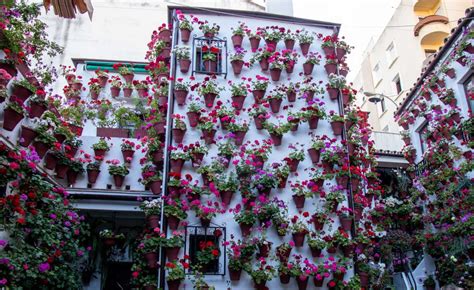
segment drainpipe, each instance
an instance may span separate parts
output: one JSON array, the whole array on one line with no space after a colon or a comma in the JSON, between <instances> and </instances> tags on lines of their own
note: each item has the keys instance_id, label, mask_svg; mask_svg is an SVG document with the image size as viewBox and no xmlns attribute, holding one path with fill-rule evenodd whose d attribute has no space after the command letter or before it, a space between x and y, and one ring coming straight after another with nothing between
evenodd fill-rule
<instances>
[{"instance_id":1,"label":"drainpipe","mask_svg":"<svg viewBox=\"0 0 474 290\"><path fill-rule=\"evenodd\" d=\"M164 210L165 203L164 198L167 194L167 184L169 173L169 153L168 148L171 144L171 129L173 109L173 98L174 80L176 76L176 60L174 56L170 59L170 75L172 76L173 80L169 82L169 85L166 121L164 155L162 189L161 219L160 224L160 232L167 234L167 223L165 223ZM158 260L159 264L158 281L158 289L164 289L165 281L165 272L164 263L166 260L165 253L165 249L160 246L159 251L159 256ZM175 10L173 10L172 19L173 27L171 48L173 49L176 45L178 41L178 27L179 25Z\"/></svg>"}]
</instances>

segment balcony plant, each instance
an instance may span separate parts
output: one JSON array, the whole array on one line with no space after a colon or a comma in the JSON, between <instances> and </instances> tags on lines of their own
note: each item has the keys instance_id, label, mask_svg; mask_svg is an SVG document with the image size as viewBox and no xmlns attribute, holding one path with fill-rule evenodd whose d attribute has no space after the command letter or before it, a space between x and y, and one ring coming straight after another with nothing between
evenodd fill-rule
<instances>
[{"instance_id":1,"label":"balcony plant","mask_svg":"<svg viewBox=\"0 0 474 290\"><path fill-rule=\"evenodd\" d=\"M120 165L119 166L120 162L117 160L113 160L109 161L109 165L110 163L108 170L110 175L113 177L114 181L116 187L122 187L125 177L129 174L129 170L126 164Z\"/></svg>"},{"instance_id":2,"label":"balcony plant","mask_svg":"<svg viewBox=\"0 0 474 290\"><path fill-rule=\"evenodd\" d=\"M203 82L199 85L198 92L200 96L204 97L206 107L211 108L213 107L215 99L216 99L221 91L225 90L225 88L218 85L218 84L215 79L212 79L208 77L206 77Z\"/></svg>"},{"instance_id":3,"label":"balcony plant","mask_svg":"<svg viewBox=\"0 0 474 290\"><path fill-rule=\"evenodd\" d=\"M274 124L266 120L263 124L263 128L267 130L271 136L272 140L274 146L280 146L282 142L283 135L291 130L291 125L287 122L280 122L276 124Z\"/></svg>"},{"instance_id":4,"label":"balcony plant","mask_svg":"<svg viewBox=\"0 0 474 290\"><path fill-rule=\"evenodd\" d=\"M310 46L314 40L314 36L313 33L308 31L303 28L302 30L297 31L297 37L299 41L300 47L303 55L306 56L308 53Z\"/></svg>"},{"instance_id":5,"label":"balcony plant","mask_svg":"<svg viewBox=\"0 0 474 290\"><path fill-rule=\"evenodd\" d=\"M221 252L218 245L217 245L212 241L208 240L210 241L201 241L199 244L199 249L196 254L197 265L196 266L198 269L206 271L206 270L213 261L218 260L221 254Z\"/></svg>"},{"instance_id":6,"label":"balcony plant","mask_svg":"<svg viewBox=\"0 0 474 290\"><path fill-rule=\"evenodd\" d=\"M189 70L191 62L190 50L189 46L177 46L173 49L173 53L178 61L179 62L180 70L183 73L187 73Z\"/></svg>"}]
</instances>

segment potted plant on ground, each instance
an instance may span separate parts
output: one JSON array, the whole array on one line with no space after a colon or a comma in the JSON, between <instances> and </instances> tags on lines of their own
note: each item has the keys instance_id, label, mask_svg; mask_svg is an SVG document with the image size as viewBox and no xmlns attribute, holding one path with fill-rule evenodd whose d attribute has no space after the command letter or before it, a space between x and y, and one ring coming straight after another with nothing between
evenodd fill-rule
<instances>
[{"instance_id":1,"label":"potted plant on ground","mask_svg":"<svg viewBox=\"0 0 474 290\"><path fill-rule=\"evenodd\" d=\"M115 186L118 187L122 187L125 177L129 174L129 170L126 164L120 165L118 164L121 163L117 160L113 160L108 163L110 164L108 170L110 175L113 177Z\"/></svg>"},{"instance_id":2,"label":"potted plant on ground","mask_svg":"<svg viewBox=\"0 0 474 290\"><path fill-rule=\"evenodd\" d=\"M310 46L314 40L314 38L313 33L308 31L303 28L303 29L297 32L297 35L302 53L305 57L308 54Z\"/></svg>"},{"instance_id":3,"label":"potted plant on ground","mask_svg":"<svg viewBox=\"0 0 474 290\"><path fill-rule=\"evenodd\" d=\"M176 46L173 50L174 55L175 55L180 67L180 71L183 73L188 73L191 62L190 54L190 50L189 46Z\"/></svg>"}]
</instances>

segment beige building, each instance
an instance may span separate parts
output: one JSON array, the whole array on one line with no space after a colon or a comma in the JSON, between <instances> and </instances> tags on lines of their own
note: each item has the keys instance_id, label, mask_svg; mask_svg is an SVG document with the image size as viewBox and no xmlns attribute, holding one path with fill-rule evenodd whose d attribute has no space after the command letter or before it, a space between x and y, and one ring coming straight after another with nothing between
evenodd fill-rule
<instances>
[{"instance_id":1,"label":"beige building","mask_svg":"<svg viewBox=\"0 0 474 290\"><path fill-rule=\"evenodd\" d=\"M432 59L432 55L443 45L444 40L453 28L457 26L458 19L463 17L466 9L473 6L473 0L401 0L391 19L378 39L370 43L366 51L359 71L353 80L354 88L358 90L358 104L366 111L370 112L369 120L375 131L374 137L379 139L379 149L394 150L403 145L397 137L397 133L401 130L393 118L396 105L386 98L376 104L369 102L364 92L378 93L389 97L398 105L402 102L407 91L415 83L421 72L424 65ZM391 134L383 132L396 133Z\"/></svg>"}]
</instances>

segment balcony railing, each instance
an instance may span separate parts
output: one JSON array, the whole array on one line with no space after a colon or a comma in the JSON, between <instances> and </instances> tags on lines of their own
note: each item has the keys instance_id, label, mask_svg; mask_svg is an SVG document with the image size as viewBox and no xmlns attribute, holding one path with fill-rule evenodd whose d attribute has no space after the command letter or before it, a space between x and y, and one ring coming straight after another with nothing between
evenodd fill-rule
<instances>
[{"instance_id":1,"label":"balcony railing","mask_svg":"<svg viewBox=\"0 0 474 290\"><path fill-rule=\"evenodd\" d=\"M414 30L414 34L415 36L419 36L420 32L421 29L425 26L431 23L440 23L447 24L449 23L449 19L447 17L438 15L430 15L420 19L420 21L415 25Z\"/></svg>"},{"instance_id":2,"label":"balcony railing","mask_svg":"<svg viewBox=\"0 0 474 290\"><path fill-rule=\"evenodd\" d=\"M401 135L398 133L379 131L373 131L372 138L374 142L374 148L378 151L380 151L401 152L402 149L404 145Z\"/></svg>"}]
</instances>

